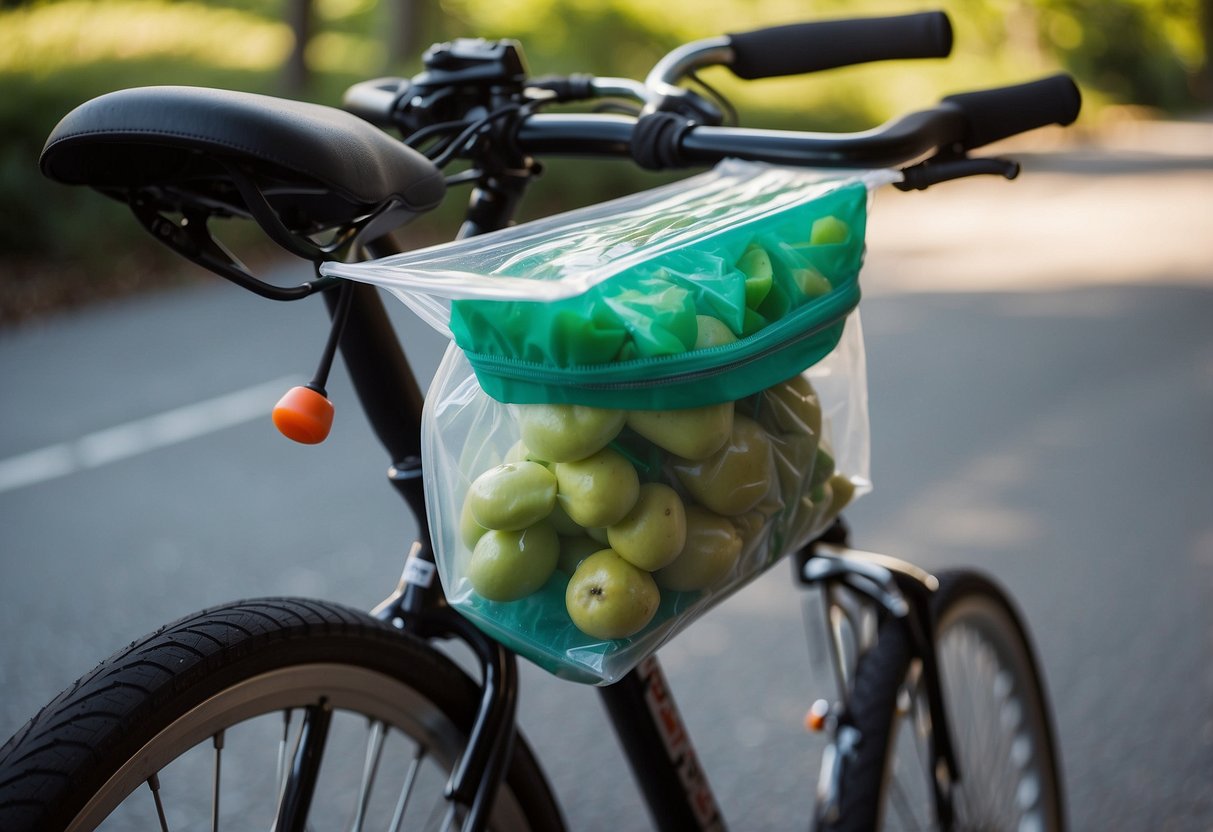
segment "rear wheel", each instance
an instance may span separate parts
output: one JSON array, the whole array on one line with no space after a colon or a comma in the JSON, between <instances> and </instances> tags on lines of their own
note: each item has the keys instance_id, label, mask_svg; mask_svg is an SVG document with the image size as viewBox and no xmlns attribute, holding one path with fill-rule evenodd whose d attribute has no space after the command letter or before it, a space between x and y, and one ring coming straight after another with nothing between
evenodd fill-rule
<instances>
[{"instance_id":1,"label":"rear wheel","mask_svg":"<svg viewBox=\"0 0 1213 832\"><path fill-rule=\"evenodd\" d=\"M958 763L959 779L951 789L955 830L1059 830L1065 828L1061 773L1043 681L1025 630L1005 594L989 580L973 572L961 571L942 575L940 588L933 598L935 634L944 701ZM846 722L862 737L844 771L840 789L840 816L832 830L918 830L938 827L933 785L932 728L919 660L914 657L906 624L891 618L881 625L877 644L859 660Z\"/></svg>"},{"instance_id":2,"label":"rear wheel","mask_svg":"<svg viewBox=\"0 0 1213 832\"><path fill-rule=\"evenodd\" d=\"M0 830L275 828L276 818L295 817L277 828L458 829L458 814L442 794L446 778L463 748L479 702L478 686L450 661L428 646L364 614L329 603L287 598L231 604L182 619L113 656L47 706L0 750ZM503 830L564 828L547 784L523 738L517 737L507 777L490 813L490 827Z\"/></svg>"}]
</instances>

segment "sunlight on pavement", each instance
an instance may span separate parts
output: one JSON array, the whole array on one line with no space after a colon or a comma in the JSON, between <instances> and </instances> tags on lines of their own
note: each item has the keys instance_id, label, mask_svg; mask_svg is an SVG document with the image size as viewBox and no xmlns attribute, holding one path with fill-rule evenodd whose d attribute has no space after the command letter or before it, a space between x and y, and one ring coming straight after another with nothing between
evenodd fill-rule
<instances>
[{"instance_id":1,"label":"sunlight on pavement","mask_svg":"<svg viewBox=\"0 0 1213 832\"><path fill-rule=\"evenodd\" d=\"M1064 155L1024 156L1024 173L1014 183L986 177L950 183L927 192L905 194L889 189L877 196L868 231L869 251L863 286L870 295L903 292L1043 291L1088 285L1140 283L1151 279L1186 285L1213 285L1213 125L1158 125L1156 137L1142 132L1128 134L1110 147L1078 148Z\"/></svg>"}]
</instances>

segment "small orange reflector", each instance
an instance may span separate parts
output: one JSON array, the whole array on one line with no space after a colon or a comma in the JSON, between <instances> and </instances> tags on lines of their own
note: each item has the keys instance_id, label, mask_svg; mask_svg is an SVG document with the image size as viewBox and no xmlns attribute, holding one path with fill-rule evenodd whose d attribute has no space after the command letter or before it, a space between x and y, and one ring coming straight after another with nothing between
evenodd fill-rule
<instances>
[{"instance_id":1,"label":"small orange reflector","mask_svg":"<svg viewBox=\"0 0 1213 832\"><path fill-rule=\"evenodd\" d=\"M278 402L272 412L272 419L277 429L285 436L294 441L305 444L318 444L327 438L333 422L334 408L331 402L318 390L305 386L296 386L288 391Z\"/></svg>"},{"instance_id":2,"label":"small orange reflector","mask_svg":"<svg viewBox=\"0 0 1213 832\"><path fill-rule=\"evenodd\" d=\"M825 727L826 719L829 711L829 707L825 700L817 700L805 715L804 722L806 729L815 732L820 732Z\"/></svg>"}]
</instances>

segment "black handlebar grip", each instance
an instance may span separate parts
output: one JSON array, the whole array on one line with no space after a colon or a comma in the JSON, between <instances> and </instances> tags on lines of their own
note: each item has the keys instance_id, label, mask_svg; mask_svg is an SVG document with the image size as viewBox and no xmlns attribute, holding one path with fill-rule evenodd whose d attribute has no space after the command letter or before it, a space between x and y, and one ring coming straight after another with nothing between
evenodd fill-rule
<instances>
[{"instance_id":1,"label":"black handlebar grip","mask_svg":"<svg viewBox=\"0 0 1213 832\"><path fill-rule=\"evenodd\" d=\"M728 35L735 56L730 69L739 77L749 80L767 77L788 76L872 61L912 58L946 57L952 48L952 27L946 13L935 11L888 17L805 22Z\"/></svg>"},{"instance_id":2,"label":"black handlebar grip","mask_svg":"<svg viewBox=\"0 0 1213 832\"><path fill-rule=\"evenodd\" d=\"M1035 81L1013 86L960 94L944 97L943 102L953 104L962 110L967 124L967 131L962 143L964 149L972 149L1033 129L1053 124L1068 125L1076 119L1081 109L1081 93L1072 78L1065 74L1058 74Z\"/></svg>"}]
</instances>

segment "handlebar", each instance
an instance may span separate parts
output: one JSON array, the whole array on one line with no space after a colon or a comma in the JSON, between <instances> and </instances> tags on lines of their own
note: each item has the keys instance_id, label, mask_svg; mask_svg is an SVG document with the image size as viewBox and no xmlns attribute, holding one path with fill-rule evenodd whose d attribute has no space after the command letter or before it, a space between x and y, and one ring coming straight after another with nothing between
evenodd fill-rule
<instances>
[{"instance_id":1,"label":"handlebar","mask_svg":"<svg viewBox=\"0 0 1213 832\"><path fill-rule=\"evenodd\" d=\"M734 55L727 65L735 75L746 80L801 74L850 65L882 60L947 57L952 48L952 28L947 15L942 12L926 12L892 17L822 21L785 25L727 36Z\"/></svg>"},{"instance_id":2,"label":"handlebar","mask_svg":"<svg viewBox=\"0 0 1213 832\"><path fill-rule=\"evenodd\" d=\"M663 168L710 164L728 156L782 164L831 167L906 166L935 154L953 161L973 149L1047 124L1070 124L1082 106L1078 88L1068 76L1058 75L1020 85L947 96L935 107L901 116L869 131L833 134L724 127L716 106L678 83L701 67L719 65L746 79L795 74L884 59L944 57L952 50L952 27L943 11L898 16L809 22L780 26L692 42L673 50L656 64L643 83L624 78L597 78L587 75L526 80L519 50L514 42L457 41L436 46L427 55L427 71L412 79L378 79L353 86L345 96L345 108L375 123L397 126L407 137L431 133L436 114L424 109L428 101L443 102L450 93L476 84L517 85L518 113L511 128L518 149L532 155L630 156L644 167ZM629 99L639 105L638 118L600 114L550 114L533 112L544 104L605 98ZM500 106L499 99L472 100L463 112L485 112Z\"/></svg>"},{"instance_id":3,"label":"handlebar","mask_svg":"<svg viewBox=\"0 0 1213 832\"><path fill-rule=\"evenodd\" d=\"M1067 125L1076 119L1082 102L1077 86L1067 75L1056 75L1030 83L951 96L932 108L901 116L871 130L849 133L824 133L699 125L684 120L666 154L686 166L712 163L726 157L802 166L841 167L888 167L905 165L936 151L963 153L1015 134L1051 124ZM535 114L522 121L515 136L521 150L537 155L632 156L637 120L626 116L576 114L564 115Z\"/></svg>"}]
</instances>

